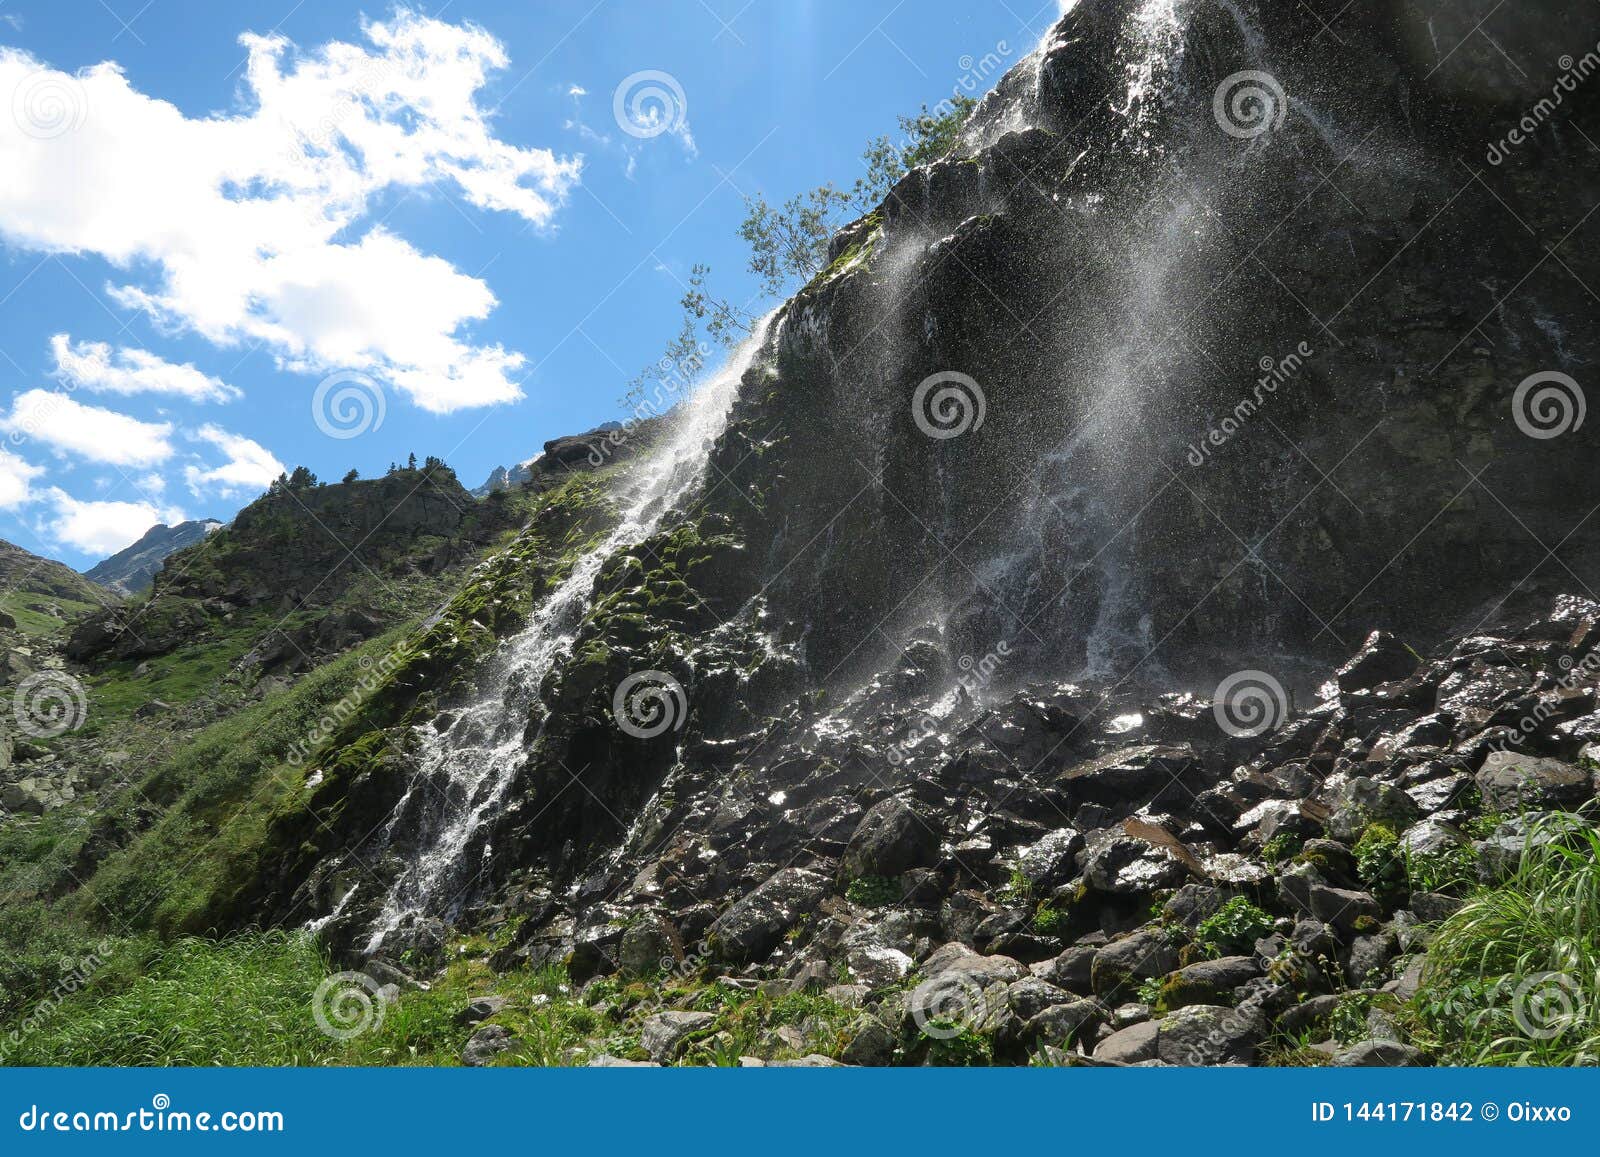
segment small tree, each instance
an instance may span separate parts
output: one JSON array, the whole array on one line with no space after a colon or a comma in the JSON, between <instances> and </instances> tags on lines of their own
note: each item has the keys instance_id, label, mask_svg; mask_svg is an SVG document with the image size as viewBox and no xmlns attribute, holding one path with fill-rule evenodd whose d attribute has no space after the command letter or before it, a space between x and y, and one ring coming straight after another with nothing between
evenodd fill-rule
<instances>
[{"instance_id":1,"label":"small tree","mask_svg":"<svg viewBox=\"0 0 1600 1157\"><path fill-rule=\"evenodd\" d=\"M349 484L359 479L359 471L353 467L342 479L342 483Z\"/></svg>"},{"instance_id":2,"label":"small tree","mask_svg":"<svg viewBox=\"0 0 1600 1157\"><path fill-rule=\"evenodd\" d=\"M898 146L886 135L871 141L861 155L866 172L846 190L829 183L790 198L781 209L772 208L761 194L746 198L746 215L738 232L750 247L749 269L760 278L764 292L777 297L795 280L808 281L824 268L831 235L846 213L862 214L881 202L895 183L913 167L932 163L950 154L976 101L959 93L931 110L924 104L916 116L898 118L903 140Z\"/></svg>"}]
</instances>

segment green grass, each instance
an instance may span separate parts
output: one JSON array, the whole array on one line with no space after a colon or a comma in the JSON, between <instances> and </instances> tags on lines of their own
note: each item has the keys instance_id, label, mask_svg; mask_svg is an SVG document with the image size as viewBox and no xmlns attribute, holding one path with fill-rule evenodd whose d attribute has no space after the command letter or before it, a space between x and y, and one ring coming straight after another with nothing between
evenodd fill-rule
<instances>
[{"instance_id":1,"label":"green grass","mask_svg":"<svg viewBox=\"0 0 1600 1157\"><path fill-rule=\"evenodd\" d=\"M73 901L86 919L97 920L107 911L129 926L167 931L203 931L229 893L258 871L272 816L301 797L309 765L296 768L287 762L292 747L305 739L328 709L351 693L370 666L406 637L403 627L371 641L314 671L297 684L214 724L160 765L133 789L101 804L92 834L123 848L106 859ZM75 851L78 841L64 840L51 854L58 860ZM152 824L146 817L152 804L162 811Z\"/></svg>"},{"instance_id":2,"label":"green grass","mask_svg":"<svg viewBox=\"0 0 1600 1157\"><path fill-rule=\"evenodd\" d=\"M1423 988L1410 1006L1417 1038L1442 1063L1496 1065L1594 1065L1600 1058L1600 832L1586 823L1565 822L1560 829L1546 823L1542 833L1559 837L1545 846L1527 845L1514 875L1500 885L1479 891L1462 909L1441 923L1428 949Z\"/></svg>"},{"instance_id":3,"label":"green grass","mask_svg":"<svg viewBox=\"0 0 1600 1157\"><path fill-rule=\"evenodd\" d=\"M474 998L495 993L508 1002L491 1020L510 1031L512 1047L491 1062L505 1067L580 1064L603 1052L644 1060L638 1034L644 1018L663 1008L691 1006L716 1013L718 1022L686 1044L682 1064L733 1065L741 1055L794 1056L796 1049L772 1047L771 1033L787 1025L805 1034L805 1050L836 1056L847 1041L846 1026L860 1013L818 994L800 993L774 997L689 978L670 979L663 984L604 982L578 994L560 967L495 974L487 965L498 937L469 937L454 944L449 966L424 989L408 989L391 1002L374 1001L369 989L342 978L306 932L243 933L223 939L180 937L164 943L148 936L103 947L84 983L11 1004L0 1021L0 1062L16 1065L82 1066L255 1065L456 1065L476 1026L462 1023L459 1014Z\"/></svg>"},{"instance_id":4,"label":"green grass","mask_svg":"<svg viewBox=\"0 0 1600 1157\"><path fill-rule=\"evenodd\" d=\"M31 637L39 637L53 634L85 615L103 609L100 604L26 591L15 590L0 593L0 610L9 614L16 620L19 632ZM62 613L58 616L53 612L57 607ZM108 591L108 601L113 598Z\"/></svg>"}]
</instances>

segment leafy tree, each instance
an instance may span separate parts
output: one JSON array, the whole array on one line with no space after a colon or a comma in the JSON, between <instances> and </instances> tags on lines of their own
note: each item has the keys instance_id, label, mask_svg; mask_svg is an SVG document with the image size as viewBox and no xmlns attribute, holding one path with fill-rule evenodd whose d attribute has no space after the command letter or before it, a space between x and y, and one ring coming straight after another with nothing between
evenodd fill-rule
<instances>
[{"instance_id":1,"label":"leafy tree","mask_svg":"<svg viewBox=\"0 0 1600 1157\"><path fill-rule=\"evenodd\" d=\"M778 208L759 194L745 199L746 214L737 231L749 247L748 265L767 297L780 296L796 282L807 282L825 267L830 238L841 222L875 208L910 168L934 162L951 152L976 101L957 93L931 110L924 104L916 115L899 117L900 143L885 134L871 141L861 155L865 173L843 190L830 182L789 198ZM679 331L668 343L662 357L629 382L622 406L638 418L669 409L683 389L697 376L713 346L731 347L751 331L755 315L710 291L710 266L696 263L680 302L683 312Z\"/></svg>"},{"instance_id":2,"label":"leafy tree","mask_svg":"<svg viewBox=\"0 0 1600 1157\"><path fill-rule=\"evenodd\" d=\"M796 280L810 280L824 267L830 238L845 213L862 214L879 204L896 182L913 167L939 161L953 149L976 101L958 94L931 111L925 104L916 116L898 118L903 141L897 145L887 134L870 142L861 157L866 171L846 190L829 183L790 198L780 209L769 205L763 196L746 197L746 215L738 232L750 247L749 270L759 276L764 292L776 297Z\"/></svg>"}]
</instances>

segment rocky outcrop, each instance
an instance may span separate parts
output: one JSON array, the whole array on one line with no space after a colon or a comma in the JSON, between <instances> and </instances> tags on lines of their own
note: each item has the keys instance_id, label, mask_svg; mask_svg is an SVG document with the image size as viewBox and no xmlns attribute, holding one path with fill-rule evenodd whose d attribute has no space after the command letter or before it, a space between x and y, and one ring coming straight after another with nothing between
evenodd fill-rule
<instances>
[{"instance_id":1,"label":"rocky outcrop","mask_svg":"<svg viewBox=\"0 0 1600 1157\"><path fill-rule=\"evenodd\" d=\"M370 576L439 573L470 558L476 545L509 525L503 508L474 500L446 466L420 469L400 469L381 478L299 488L278 486L240 512L229 526L202 533L198 541L169 555L144 602L88 617L76 625L67 644L66 655L79 662L158 657L228 624L234 613L258 608L274 611L280 627L256 644L251 660L268 666L285 663L297 671L383 629L371 611L351 607L328 613L353 585Z\"/></svg>"}]
</instances>

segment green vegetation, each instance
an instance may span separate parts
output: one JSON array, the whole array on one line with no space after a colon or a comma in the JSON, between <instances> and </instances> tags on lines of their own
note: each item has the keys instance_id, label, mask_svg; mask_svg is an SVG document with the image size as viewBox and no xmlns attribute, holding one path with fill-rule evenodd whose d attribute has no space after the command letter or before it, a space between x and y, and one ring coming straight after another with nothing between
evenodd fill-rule
<instances>
[{"instance_id":1,"label":"green vegetation","mask_svg":"<svg viewBox=\"0 0 1600 1157\"><path fill-rule=\"evenodd\" d=\"M1216 957L1250 951L1257 940L1269 934L1273 928L1273 919L1244 896L1235 896L1227 901L1213 914L1200 922L1196 930L1196 942L1207 956Z\"/></svg>"},{"instance_id":2,"label":"green vegetation","mask_svg":"<svg viewBox=\"0 0 1600 1157\"><path fill-rule=\"evenodd\" d=\"M1482 890L1439 926L1428 950L1423 987L1410 1008L1415 1038L1442 1064L1593 1065L1600 1056L1600 833L1591 823L1554 816L1533 830L1514 874L1503 883Z\"/></svg>"},{"instance_id":3,"label":"green vegetation","mask_svg":"<svg viewBox=\"0 0 1600 1157\"><path fill-rule=\"evenodd\" d=\"M846 897L850 902L863 907L875 908L888 906L897 903L902 897L902 892L897 881L890 878L875 876L867 876L852 880L846 890Z\"/></svg>"},{"instance_id":4,"label":"green vegetation","mask_svg":"<svg viewBox=\"0 0 1600 1157\"><path fill-rule=\"evenodd\" d=\"M1268 864L1275 867L1298 855L1304 842L1300 835L1288 832L1283 832L1270 837L1262 847L1262 858Z\"/></svg>"},{"instance_id":5,"label":"green vegetation","mask_svg":"<svg viewBox=\"0 0 1600 1157\"><path fill-rule=\"evenodd\" d=\"M23 635L36 638L53 634L79 618L101 609L103 605L57 595L23 590L0 591L0 612L8 614L16 621L18 629ZM108 591L107 600L112 597Z\"/></svg>"},{"instance_id":6,"label":"green vegetation","mask_svg":"<svg viewBox=\"0 0 1600 1157\"><path fill-rule=\"evenodd\" d=\"M844 189L830 182L791 197L780 206L770 204L762 193L745 197L745 215L737 232L748 248L748 266L768 298L777 298L824 275L837 274L870 251L870 234L877 222L861 221L861 236L830 265L827 257L832 237L841 226L875 209L906 172L949 156L976 101L959 93L930 109L925 103L916 115L898 117L899 141L885 134L869 142L861 157L864 173ZM709 291L710 266L696 262L683 289L681 329L668 344L662 357L629 382L622 406L636 417L652 416L667 410L702 367L715 345L730 346L748 334L756 317L748 309Z\"/></svg>"},{"instance_id":7,"label":"green vegetation","mask_svg":"<svg viewBox=\"0 0 1600 1157\"><path fill-rule=\"evenodd\" d=\"M1406 862L1398 837L1391 827L1380 823L1371 823L1363 832L1354 847L1357 877L1380 899L1392 897L1406 889Z\"/></svg>"}]
</instances>

